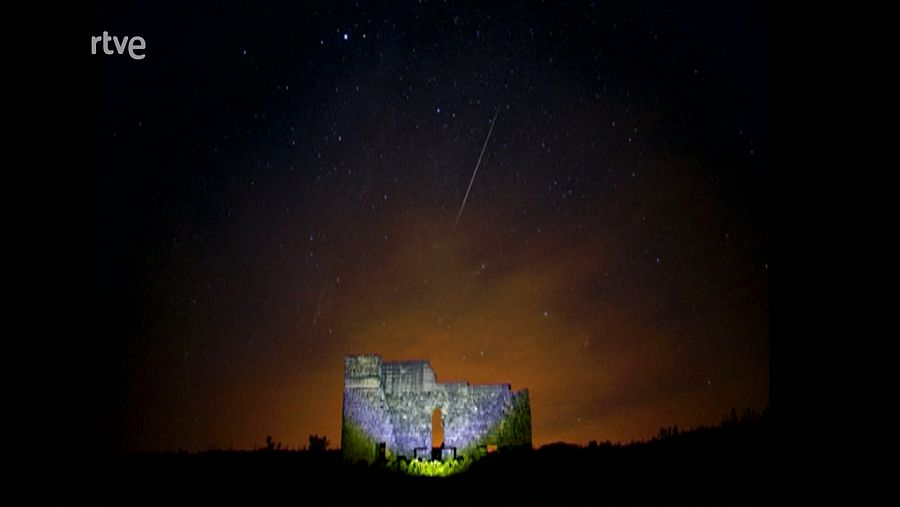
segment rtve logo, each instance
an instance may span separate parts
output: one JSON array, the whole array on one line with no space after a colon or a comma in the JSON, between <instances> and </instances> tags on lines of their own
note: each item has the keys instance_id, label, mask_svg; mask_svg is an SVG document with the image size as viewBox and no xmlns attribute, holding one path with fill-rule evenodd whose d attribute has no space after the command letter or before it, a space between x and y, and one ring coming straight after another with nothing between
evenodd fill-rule
<instances>
[{"instance_id":1,"label":"rtve logo","mask_svg":"<svg viewBox=\"0 0 900 507\"><path fill-rule=\"evenodd\" d=\"M139 60L143 59L147 55L141 54L137 54L136 51L142 51L146 49L146 44L144 38L137 36L130 38L126 36L119 40L117 36L110 37L107 31L103 31L102 36L91 36L91 54L97 54L97 46L102 40L102 48L104 53L108 55L112 55L116 52L123 55L127 46L129 55L132 59ZM112 40L115 51L108 45Z\"/></svg>"}]
</instances>

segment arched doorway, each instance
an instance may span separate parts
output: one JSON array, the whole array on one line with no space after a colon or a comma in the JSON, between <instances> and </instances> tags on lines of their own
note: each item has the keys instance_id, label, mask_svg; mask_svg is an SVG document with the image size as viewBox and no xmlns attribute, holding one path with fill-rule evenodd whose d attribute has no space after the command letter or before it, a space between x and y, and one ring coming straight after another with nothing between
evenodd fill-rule
<instances>
[{"instance_id":1,"label":"arched doorway","mask_svg":"<svg viewBox=\"0 0 900 507\"><path fill-rule=\"evenodd\" d=\"M442 450L444 447L444 439L443 416L442 412L440 408L434 408L432 415L432 427L431 436L432 458L434 460L442 460Z\"/></svg>"}]
</instances>

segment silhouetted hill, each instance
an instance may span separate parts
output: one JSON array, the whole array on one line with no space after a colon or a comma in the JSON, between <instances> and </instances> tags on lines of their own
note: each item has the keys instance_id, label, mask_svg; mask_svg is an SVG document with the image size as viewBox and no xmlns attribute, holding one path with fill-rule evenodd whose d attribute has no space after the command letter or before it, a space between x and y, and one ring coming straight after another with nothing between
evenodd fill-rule
<instances>
[{"instance_id":1,"label":"silhouetted hill","mask_svg":"<svg viewBox=\"0 0 900 507\"><path fill-rule=\"evenodd\" d=\"M108 462L103 481L89 486L79 485L67 492L91 501L128 503L200 501L204 503L226 501L313 503L331 505L380 505L422 501L434 506L490 503L540 505L651 503L757 504L767 502L786 484L772 473L768 423L763 419L757 419L679 433L674 428L661 430L660 437L644 442L622 445L593 442L587 446L558 443L532 450L499 452L474 463L468 472L447 478L410 477L375 466L343 464L338 450L312 452L263 449L256 451L210 451L198 453L134 454Z\"/></svg>"}]
</instances>

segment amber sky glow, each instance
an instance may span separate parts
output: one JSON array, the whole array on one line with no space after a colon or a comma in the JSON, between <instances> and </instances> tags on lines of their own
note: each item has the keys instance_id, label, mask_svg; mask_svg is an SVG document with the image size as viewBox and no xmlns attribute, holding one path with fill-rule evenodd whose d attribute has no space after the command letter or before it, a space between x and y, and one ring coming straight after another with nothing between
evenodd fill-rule
<instances>
[{"instance_id":1,"label":"amber sky glow","mask_svg":"<svg viewBox=\"0 0 900 507\"><path fill-rule=\"evenodd\" d=\"M110 368L114 371L116 441L129 450L249 448L263 444L266 434L289 446L304 444L313 432L340 441L343 355L375 352L388 360L429 359L440 381L501 382L530 389L535 443L642 440L675 423L681 428L718 423L731 408L764 408L768 399L767 117L765 32L757 6L687 8L601 4L503 6L501 1L469 10L436 2L405 9L319 5L211 10L183 6L166 10L166 18L113 6L109 18L132 20L151 48L141 64L104 59L103 281ZM500 112L458 225L453 224L497 108Z\"/></svg>"},{"instance_id":2,"label":"amber sky glow","mask_svg":"<svg viewBox=\"0 0 900 507\"><path fill-rule=\"evenodd\" d=\"M682 427L716 423L730 406L764 406L767 398L765 277L744 286L720 274L717 284L680 273L718 276L702 251L690 245L669 252L664 263L628 257L639 218L605 228L606 220L581 230L573 223L550 224L537 241L526 245L501 232L515 229L515 218L492 213L486 195L475 193L467 219L454 234L449 213L434 226L399 221L382 226L391 239L369 261L277 297L297 302L261 321L257 340L272 340L277 344L271 358L252 360L236 374L228 374L221 385L200 378L199 409L174 424L197 425L195 440L199 446L244 447L259 445L267 433L296 446L310 433L327 434L335 443L339 438L344 353L378 353L387 359L429 358L439 381L466 380L473 383L507 382L531 390L535 445L558 441L585 442L592 439L626 441L652 436L661 425L677 424ZM691 195L677 198L663 195L660 200L673 208L697 206ZM259 263L276 288L279 264ZM746 327L731 324L741 314L750 314L756 326ZM634 266L635 262L676 273L659 275ZM197 322L189 330L201 332L213 322ZM748 345L729 351L735 342ZM491 223L477 223L479 214Z\"/></svg>"}]
</instances>

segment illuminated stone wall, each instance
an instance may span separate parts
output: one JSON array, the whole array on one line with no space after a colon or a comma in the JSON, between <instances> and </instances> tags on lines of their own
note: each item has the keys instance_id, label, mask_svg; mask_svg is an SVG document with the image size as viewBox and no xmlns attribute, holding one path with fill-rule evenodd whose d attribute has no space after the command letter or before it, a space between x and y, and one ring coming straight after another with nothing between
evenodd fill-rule
<instances>
[{"instance_id":1,"label":"illuminated stone wall","mask_svg":"<svg viewBox=\"0 0 900 507\"><path fill-rule=\"evenodd\" d=\"M384 443L388 453L412 458L416 448L427 448L426 455L430 454L433 410L440 409L443 417L445 447L456 447L459 454L479 455L485 445L497 445L500 449L516 447L531 447L531 427L530 406L527 390L513 392L509 384L470 385L466 382L438 383L434 372L427 361L384 362L377 355L357 355L345 357L345 382L343 404L342 453L346 461L374 461L378 443Z\"/></svg>"}]
</instances>

